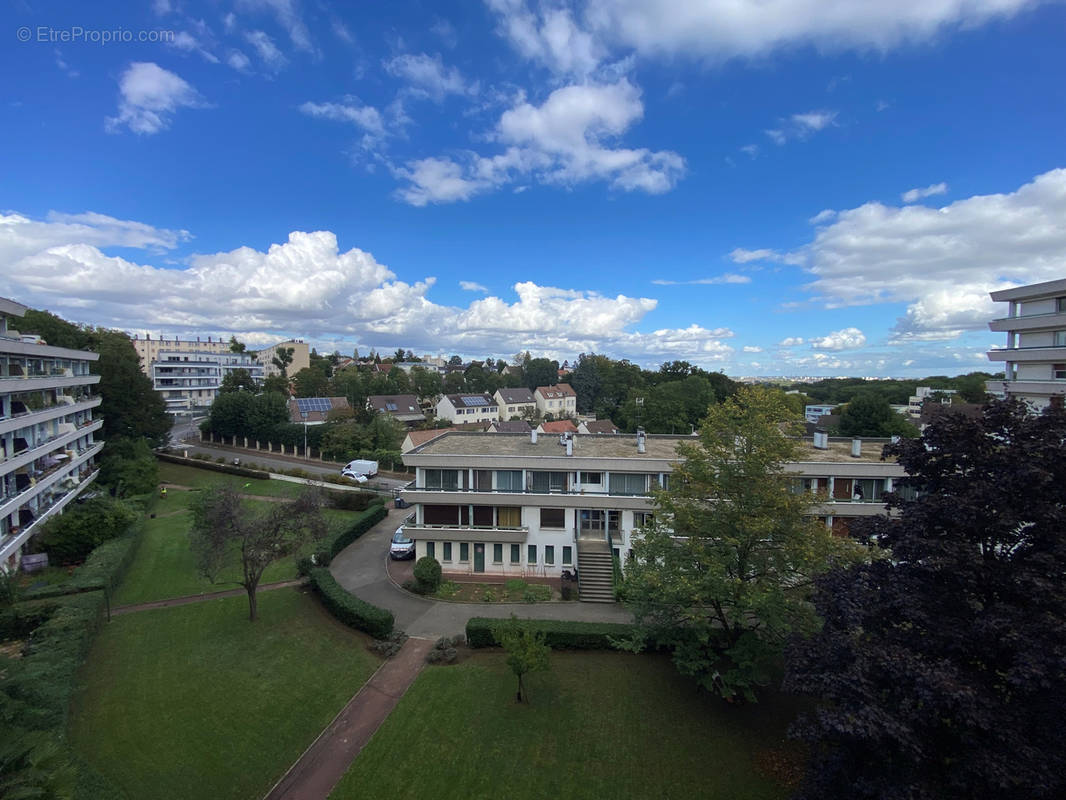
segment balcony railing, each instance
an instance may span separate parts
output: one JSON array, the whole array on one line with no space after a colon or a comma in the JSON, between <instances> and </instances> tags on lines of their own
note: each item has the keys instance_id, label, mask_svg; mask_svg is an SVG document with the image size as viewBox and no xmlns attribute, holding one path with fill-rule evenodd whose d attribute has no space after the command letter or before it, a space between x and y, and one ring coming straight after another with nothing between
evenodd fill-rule
<instances>
[{"instance_id":1,"label":"balcony railing","mask_svg":"<svg viewBox=\"0 0 1066 800\"><path fill-rule=\"evenodd\" d=\"M634 493L630 492L594 490L584 489L550 489L546 490L538 489L498 489L429 487L407 486L403 490L415 492L470 493L508 495L524 494L582 496L621 497L646 497L650 496L647 491Z\"/></svg>"}]
</instances>

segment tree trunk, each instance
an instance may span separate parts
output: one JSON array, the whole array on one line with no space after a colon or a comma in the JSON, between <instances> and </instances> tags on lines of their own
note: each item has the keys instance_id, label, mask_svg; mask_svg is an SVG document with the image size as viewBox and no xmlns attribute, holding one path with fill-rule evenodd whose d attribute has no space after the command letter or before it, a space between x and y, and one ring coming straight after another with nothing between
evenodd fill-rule
<instances>
[{"instance_id":1,"label":"tree trunk","mask_svg":"<svg viewBox=\"0 0 1066 800\"><path fill-rule=\"evenodd\" d=\"M520 673L517 677L518 681L517 702L521 704L524 700L524 691L522 675Z\"/></svg>"},{"instance_id":2,"label":"tree trunk","mask_svg":"<svg viewBox=\"0 0 1066 800\"><path fill-rule=\"evenodd\" d=\"M257 621L257 602L256 587L246 587L246 591L248 595L249 607L249 618L251 622Z\"/></svg>"}]
</instances>

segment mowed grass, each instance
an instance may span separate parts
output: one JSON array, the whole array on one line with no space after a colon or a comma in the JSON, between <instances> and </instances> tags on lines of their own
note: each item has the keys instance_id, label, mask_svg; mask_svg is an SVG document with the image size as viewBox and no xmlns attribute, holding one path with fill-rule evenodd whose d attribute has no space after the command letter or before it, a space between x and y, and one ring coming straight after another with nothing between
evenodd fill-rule
<instances>
[{"instance_id":1,"label":"mowed grass","mask_svg":"<svg viewBox=\"0 0 1066 800\"><path fill-rule=\"evenodd\" d=\"M156 517L148 520L135 558L114 595L114 605L127 605L238 588L237 583L242 574L236 559L212 582L199 573L188 539L192 518L189 506L198 493L171 489L166 498L159 501L154 511ZM297 578L296 557L289 557L270 565L265 571L261 584ZM326 509L325 514L332 528L349 524L355 519L356 513ZM268 507L267 501L248 501L248 506L258 511Z\"/></svg>"},{"instance_id":2,"label":"mowed grass","mask_svg":"<svg viewBox=\"0 0 1066 800\"><path fill-rule=\"evenodd\" d=\"M312 597L293 588L261 594L259 601L260 620L250 624L244 597L211 600L184 606L133 613L116 618L99 633L82 674L85 688L73 704L70 731L73 746L90 764L119 785L132 798L187 800L194 798L253 800L265 794L367 679L380 662L365 649L367 638L336 623Z\"/></svg>"},{"instance_id":3,"label":"mowed grass","mask_svg":"<svg viewBox=\"0 0 1066 800\"><path fill-rule=\"evenodd\" d=\"M552 653L552 671L529 676L530 705L515 704L515 682L502 653L479 653L466 663L447 667L427 667L331 794L330 800L366 798L507 798L511 800L551 798L720 798L732 800L774 800L787 797L790 790L766 771L776 764L798 760L793 746L785 741L785 730L797 709L786 697L750 706L730 706L695 690L692 683L679 676L667 657L613 653Z\"/></svg>"},{"instance_id":4,"label":"mowed grass","mask_svg":"<svg viewBox=\"0 0 1066 800\"><path fill-rule=\"evenodd\" d=\"M165 462L159 462L159 482L199 488L205 488L222 484L234 485L244 493L251 495L291 497L297 495L305 487L301 484L278 480L245 478L214 471Z\"/></svg>"}]
</instances>

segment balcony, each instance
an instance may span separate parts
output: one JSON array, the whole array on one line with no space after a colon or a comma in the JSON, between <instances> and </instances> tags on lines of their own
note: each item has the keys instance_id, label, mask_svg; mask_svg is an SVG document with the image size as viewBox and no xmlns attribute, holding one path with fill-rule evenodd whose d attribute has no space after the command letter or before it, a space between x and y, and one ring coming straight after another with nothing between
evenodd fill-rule
<instances>
[{"instance_id":1,"label":"balcony","mask_svg":"<svg viewBox=\"0 0 1066 800\"><path fill-rule=\"evenodd\" d=\"M1027 331L1045 329L1059 329L1066 328L1066 312L1050 312L1048 313L1001 318L993 320L989 323L990 330L996 332Z\"/></svg>"},{"instance_id":2,"label":"balcony","mask_svg":"<svg viewBox=\"0 0 1066 800\"><path fill-rule=\"evenodd\" d=\"M0 540L0 564L4 563L12 555L35 533L39 530L39 526L56 513L60 511L83 491L85 487L95 480L100 470L95 470L76 485L56 498L46 508L39 508L36 517L32 522L25 526L13 529L9 535Z\"/></svg>"},{"instance_id":3,"label":"balcony","mask_svg":"<svg viewBox=\"0 0 1066 800\"><path fill-rule=\"evenodd\" d=\"M0 393L9 393L22 392L98 384L101 376L92 374L78 375L63 375L36 375L0 376Z\"/></svg>"},{"instance_id":4,"label":"balcony","mask_svg":"<svg viewBox=\"0 0 1066 800\"><path fill-rule=\"evenodd\" d=\"M62 403L37 410L30 410L18 412L5 417L0 417L0 434L6 433L24 428L39 423L85 411L98 407L102 401L100 397L91 398L67 404Z\"/></svg>"},{"instance_id":5,"label":"balcony","mask_svg":"<svg viewBox=\"0 0 1066 800\"><path fill-rule=\"evenodd\" d=\"M1008 361L1017 363L1040 362L1066 362L1066 346L1044 346L1040 347L1007 348L992 350L987 354L990 361Z\"/></svg>"},{"instance_id":6,"label":"balcony","mask_svg":"<svg viewBox=\"0 0 1066 800\"><path fill-rule=\"evenodd\" d=\"M77 455L68 462L60 464L34 477L36 482L21 487L12 495L8 495L0 499L0 518L7 516L25 504L35 496L42 493L61 480L77 471L78 467L85 463L102 450L104 443L97 443Z\"/></svg>"},{"instance_id":7,"label":"balcony","mask_svg":"<svg viewBox=\"0 0 1066 800\"><path fill-rule=\"evenodd\" d=\"M92 420L88 424L82 425L74 429L56 435L45 441L38 442L33 448L16 453L7 458L0 461L0 474L7 474L31 463L37 459L62 448L66 445L87 434L94 432L102 427L102 420Z\"/></svg>"},{"instance_id":8,"label":"balcony","mask_svg":"<svg viewBox=\"0 0 1066 800\"><path fill-rule=\"evenodd\" d=\"M405 526L405 531L409 537L416 540L519 543L525 542L528 532L528 526L513 527L491 526L409 524Z\"/></svg>"},{"instance_id":9,"label":"balcony","mask_svg":"<svg viewBox=\"0 0 1066 800\"><path fill-rule=\"evenodd\" d=\"M597 506L612 509L649 510L651 497L644 495L612 494L608 492L564 491L555 491L467 489L448 489L417 487L409 487L401 491L402 498L412 504L469 503L483 505L547 506L569 508L580 508L589 506L590 498L594 498Z\"/></svg>"}]
</instances>

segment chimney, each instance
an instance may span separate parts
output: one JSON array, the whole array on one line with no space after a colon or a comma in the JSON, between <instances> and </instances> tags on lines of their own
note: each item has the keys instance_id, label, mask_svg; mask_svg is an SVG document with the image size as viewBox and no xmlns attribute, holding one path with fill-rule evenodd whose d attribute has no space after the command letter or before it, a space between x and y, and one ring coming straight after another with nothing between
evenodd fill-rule
<instances>
[{"instance_id":1,"label":"chimney","mask_svg":"<svg viewBox=\"0 0 1066 800\"><path fill-rule=\"evenodd\" d=\"M574 442L572 436L568 435L565 440L566 450L566 456L572 456L573 452Z\"/></svg>"},{"instance_id":2,"label":"chimney","mask_svg":"<svg viewBox=\"0 0 1066 800\"><path fill-rule=\"evenodd\" d=\"M813 445L815 449L826 450L828 449L828 433L824 430L816 429L814 432Z\"/></svg>"},{"instance_id":3,"label":"chimney","mask_svg":"<svg viewBox=\"0 0 1066 800\"><path fill-rule=\"evenodd\" d=\"M851 455L853 458L857 458L861 457L861 438L853 438L851 445Z\"/></svg>"},{"instance_id":4,"label":"chimney","mask_svg":"<svg viewBox=\"0 0 1066 800\"><path fill-rule=\"evenodd\" d=\"M898 444L900 440L900 436L898 435L892 435L891 438L891 443L894 444Z\"/></svg>"},{"instance_id":5,"label":"chimney","mask_svg":"<svg viewBox=\"0 0 1066 800\"><path fill-rule=\"evenodd\" d=\"M531 431L531 444L536 445L537 443L537 438L538 434L536 429L534 427Z\"/></svg>"},{"instance_id":6,"label":"chimney","mask_svg":"<svg viewBox=\"0 0 1066 800\"><path fill-rule=\"evenodd\" d=\"M643 428L638 428L637 433L637 449L638 453L642 454L646 452L646 437Z\"/></svg>"}]
</instances>

